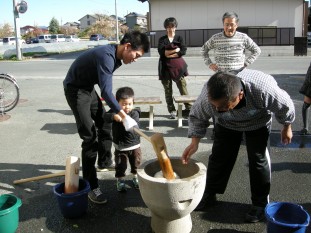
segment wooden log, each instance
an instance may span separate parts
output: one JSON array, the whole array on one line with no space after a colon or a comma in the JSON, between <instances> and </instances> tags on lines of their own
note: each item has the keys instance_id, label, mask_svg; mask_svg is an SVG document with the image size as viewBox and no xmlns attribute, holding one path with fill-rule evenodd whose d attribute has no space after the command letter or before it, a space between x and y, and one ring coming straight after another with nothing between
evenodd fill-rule
<instances>
[{"instance_id":1,"label":"wooden log","mask_svg":"<svg viewBox=\"0 0 311 233\"><path fill-rule=\"evenodd\" d=\"M157 156L163 175L166 179L171 180L175 179L175 175L172 167L171 162L167 153L167 150L165 142L163 136L163 134L157 133L155 134L154 134L150 137L151 141L152 144Z\"/></svg>"},{"instance_id":2,"label":"wooden log","mask_svg":"<svg viewBox=\"0 0 311 233\"><path fill-rule=\"evenodd\" d=\"M172 180L176 178L173 169L168 155L166 145L163 136L163 134L157 133L153 134L150 138L140 130L138 128L134 127L134 131L141 136L147 140L152 143L154 150L156 153L164 178L169 179L167 180Z\"/></svg>"},{"instance_id":3,"label":"wooden log","mask_svg":"<svg viewBox=\"0 0 311 233\"><path fill-rule=\"evenodd\" d=\"M66 160L65 180L65 186L64 191L66 194L69 193L73 193L78 191L79 187L79 175L80 163L80 159L77 157L73 156L69 156Z\"/></svg>"}]
</instances>

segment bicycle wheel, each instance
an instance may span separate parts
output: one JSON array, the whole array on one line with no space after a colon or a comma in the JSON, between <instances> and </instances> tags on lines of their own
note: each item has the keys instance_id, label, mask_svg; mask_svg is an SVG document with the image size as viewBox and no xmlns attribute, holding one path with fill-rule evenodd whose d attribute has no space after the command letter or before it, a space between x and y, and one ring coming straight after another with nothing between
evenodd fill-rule
<instances>
[{"instance_id":1,"label":"bicycle wheel","mask_svg":"<svg viewBox=\"0 0 311 233\"><path fill-rule=\"evenodd\" d=\"M14 78L10 76L7 74L0 74L0 113L8 112L9 111L13 109L17 104L19 100L19 88Z\"/></svg>"}]
</instances>

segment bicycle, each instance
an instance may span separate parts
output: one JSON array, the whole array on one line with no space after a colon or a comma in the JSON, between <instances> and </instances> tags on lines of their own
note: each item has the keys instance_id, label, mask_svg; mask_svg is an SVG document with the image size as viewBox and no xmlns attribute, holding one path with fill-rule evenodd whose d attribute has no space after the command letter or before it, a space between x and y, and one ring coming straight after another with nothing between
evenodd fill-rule
<instances>
[{"instance_id":1,"label":"bicycle","mask_svg":"<svg viewBox=\"0 0 311 233\"><path fill-rule=\"evenodd\" d=\"M13 109L17 104L19 100L20 95L19 94L19 87L16 80L12 75L6 74L0 74L0 114L4 115L3 114Z\"/></svg>"}]
</instances>

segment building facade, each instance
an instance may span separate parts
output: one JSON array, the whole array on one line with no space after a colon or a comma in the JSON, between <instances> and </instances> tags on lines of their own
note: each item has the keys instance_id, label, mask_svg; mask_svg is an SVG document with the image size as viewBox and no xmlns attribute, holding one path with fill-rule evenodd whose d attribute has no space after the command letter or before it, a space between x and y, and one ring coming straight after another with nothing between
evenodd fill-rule
<instances>
[{"instance_id":1,"label":"building facade","mask_svg":"<svg viewBox=\"0 0 311 233\"><path fill-rule=\"evenodd\" d=\"M196 46L207 40L213 34L222 30L222 15L228 11L235 11L239 16L240 20L238 30L248 33L258 44L265 45L289 45L294 43L294 37L299 37L306 36L307 32L308 16L308 3L304 0L190 0L137 0L149 5L149 22L150 20L149 30L153 32L155 41L164 33L163 22L166 17L175 17L178 21L178 33L182 34L186 38L188 46Z\"/></svg>"}]
</instances>

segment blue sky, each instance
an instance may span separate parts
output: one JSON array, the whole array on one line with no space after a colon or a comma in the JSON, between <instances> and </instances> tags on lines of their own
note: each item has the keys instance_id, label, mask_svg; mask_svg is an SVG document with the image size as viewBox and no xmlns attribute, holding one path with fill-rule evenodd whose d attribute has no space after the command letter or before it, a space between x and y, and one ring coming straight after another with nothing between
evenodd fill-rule
<instances>
[{"instance_id":1,"label":"blue sky","mask_svg":"<svg viewBox=\"0 0 311 233\"><path fill-rule=\"evenodd\" d=\"M20 18L19 22L21 27L28 25L35 26L48 26L51 19L54 17L58 20L60 24L64 24L67 22L79 22L78 20L87 14L92 14L97 13L111 15L115 15L115 0L25 0L28 4L28 9L26 13L20 14ZM149 9L149 3L147 2L142 3L137 0L116 0L117 4L117 13L120 18L131 12L136 12L144 15ZM0 0L0 24L8 23L14 26L13 7L13 0ZM16 0L16 2L20 2L20 0Z\"/></svg>"}]
</instances>

